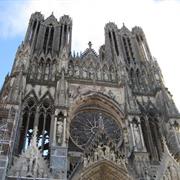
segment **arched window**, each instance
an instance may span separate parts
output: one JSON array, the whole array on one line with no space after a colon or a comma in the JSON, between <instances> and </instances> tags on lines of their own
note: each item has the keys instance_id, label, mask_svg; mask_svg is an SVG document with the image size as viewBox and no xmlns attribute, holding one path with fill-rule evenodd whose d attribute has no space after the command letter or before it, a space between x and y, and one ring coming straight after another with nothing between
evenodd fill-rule
<instances>
[{"instance_id":1,"label":"arched window","mask_svg":"<svg viewBox=\"0 0 180 180\"><path fill-rule=\"evenodd\" d=\"M64 28L64 32L63 43L63 47L65 47L67 42L67 25L65 25Z\"/></svg>"},{"instance_id":2,"label":"arched window","mask_svg":"<svg viewBox=\"0 0 180 180\"><path fill-rule=\"evenodd\" d=\"M38 146L41 150L43 154L43 156L48 157L49 155L49 146L50 130L52 111L52 105L49 99L44 99L40 105L38 106L34 98L30 97L24 104L24 105L22 117L21 129L19 138L18 149L18 153L20 153L28 147L32 138L34 128L37 127L38 129L38 133L37 137L38 141Z\"/></svg>"},{"instance_id":3,"label":"arched window","mask_svg":"<svg viewBox=\"0 0 180 180\"><path fill-rule=\"evenodd\" d=\"M115 47L116 53L118 57L119 55L119 53L118 46L115 34L114 30L113 32L113 36Z\"/></svg>"},{"instance_id":4,"label":"arched window","mask_svg":"<svg viewBox=\"0 0 180 180\"><path fill-rule=\"evenodd\" d=\"M149 152L150 158L153 161L159 161L161 157L163 149L162 143L161 141L161 137L158 126L158 122L156 118L152 117L150 117L146 119L142 117L141 119L141 123L142 131L147 152Z\"/></svg>"},{"instance_id":5,"label":"arched window","mask_svg":"<svg viewBox=\"0 0 180 180\"><path fill-rule=\"evenodd\" d=\"M50 26L50 36L48 44L48 53L52 51L53 40L54 34L54 26L53 28L51 24Z\"/></svg>"},{"instance_id":6,"label":"arched window","mask_svg":"<svg viewBox=\"0 0 180 180\"><path fill-rule=\"evenodd\" d=\"M136 64L134 55L131 41L130 37L127 36L127 34L124 34L122 38L122 41L124 48L126 60L126 61L129 65L132 60L134 64Z\"/></svg>"},{"instance_id":7,"label":"arched window","mask_svg":"<svg viewBox=\"0 0 180 180\"><path fill-rule=\"evenodd\" d=\"M130 72L130 79L133 84L134 82L134 72L133 68L131 68L129 74Z\"/></svg>"},{"instance_id":8,"label":"arched window","mask_svg":"<svg viewBox=\"0 0 180 180\"><path fill-rule=\"evenodd\" d=\"M62 44L62 32L63 26L61 24L60 28L60 32L59 41L59 50L61 50L62 46L61 48Z\"/></svg>"},{"instance_id":9,"label":"arched window","mask_svg":"<svg viewBox=\"0 0 180 180\"><path fill-rule=\"evenodd\" d=\"M32 135L34 124L35 117L37 105L35 99L33 98L29 98L26 102L24 106L22 117L22 122L20 134L19 144L19 148L18 152L20 153L23 150L27 148L30 143L30 142Z\"/></svg>"},{"instance_id":10,"label":"arched window","mask_svg":"<svg viewBox=\"0 0 180 180\"><path fill-rule=\"evenodd\" d=\"M136 80L137 84L140 84L140 79L139 81L140 75L139 69L137 69L136 72Z\"/></svg>"},{"instance_id":11,"label":"arched window","mask_svg":"<svg viewBox=\"0 0 180 180\"><path fill-rule=\"evenodd\" d=\"M47 99L45 99L41 104L39 107L39 115L38 124L38 146L41 150L42 151L44 156L48 156L49 154L49 144L50 130L50 126L52 110L51 104L49 100Z\"/></svg>"},{"instance_id":12,"label":"arched window","mask_svg":"<svg viewBox=\"0 0 180 180\"><path fill-rule=\"evenodd\" d=\"M47 27L46 30L44 38L44 41L43 48L45 54L46 52L47 43L48 39L49 31L49 27Z\"/></svg>"}]
</instances>

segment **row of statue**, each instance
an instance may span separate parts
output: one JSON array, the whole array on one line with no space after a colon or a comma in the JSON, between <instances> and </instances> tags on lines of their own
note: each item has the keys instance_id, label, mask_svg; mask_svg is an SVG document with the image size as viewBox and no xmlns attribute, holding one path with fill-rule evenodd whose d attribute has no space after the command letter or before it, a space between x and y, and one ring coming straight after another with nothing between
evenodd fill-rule
<instances>
[{"instance_id":1,"label":"row of statue","mask_svg":"<svg viewBox=\"0 0 180 180\"><path fill-rule=\"evenodd\" d=\"M92 155L87 155L86 157L86 154L83 160L84 160L84 167L86 167L90 165L95 162L105 159L109 161L111 161L115 163L120 166L126 167L125 164L125 160L121 157L120 157L116 154L114 150L112 150L109 146L105 145L102 146L98 145L98 146L95 150Z\"/></svg>"},{"instance_id":2,"label":"row of statue","mask_svg":"<svg viewBox=\"0 0 180 180\"><path fill-rule=\"evenodd\" d=\"M33 62L31 66L30 74L30 78L32 79L36 79L41 80L39 79L43 80L41 79L46 80L50 80L54 81L55 79L56 67L56 63L41 63L39 64L35 62Z\"/></svg>"},{"instance_id":3,"label":"row of statue","mask_svg":"<svg viewBox=\"0 0 180 180\"><path fill-rule=\"evenodd\" d=\"M68 71L69 75L75 77L75 78L88 79L92 79L108 81L115 81L116 79L116 73L113 71L102 70L102 72L100 69L96 70L92 68L87 69L87 68L78 66L72 67L70 66ZM30 78L32 79L36 79L41 80L39 79L50 80L55 80L55 76L57 71L56 66L56 64L48 64L42 63L38 64L34 62L33 62L31 66L30 74Z\"/></svg>"},{"instance_id":4,"label":"row of statue","mask_svg":"<svg viewBox=\"0 0 180 180\"><path fill-rule=\"evenodd\" d=\"M102 70L93 68L93 67L88 68L84 67L74 66L75 67L71 66L69 68L69 75L72 76L77 77L75 78L90 79L102 80L109 81L115 81L116 79L116 75L114 71L115 70L109 71L104 69Z\"/></svg>"}]
</instances>

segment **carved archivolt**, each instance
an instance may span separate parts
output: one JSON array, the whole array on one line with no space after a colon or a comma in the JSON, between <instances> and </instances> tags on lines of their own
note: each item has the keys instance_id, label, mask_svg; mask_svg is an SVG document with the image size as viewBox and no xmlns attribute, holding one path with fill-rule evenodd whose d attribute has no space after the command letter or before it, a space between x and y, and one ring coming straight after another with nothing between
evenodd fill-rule
<instances>
[{"instance_id":1,"label":"carved archivolt","mask_svg":"<svg viewBox=\"0 0 180 180\"><path fill-rule=\"evenodd\" d=\"M116 165L110 161L104 159L100 161L97 161L99 162L93 164L82 171L81 176L79 179L82 180L131 180L132 178L128 175L127 171L122 168L121 167Z\"/></svg>"}]
</instances>

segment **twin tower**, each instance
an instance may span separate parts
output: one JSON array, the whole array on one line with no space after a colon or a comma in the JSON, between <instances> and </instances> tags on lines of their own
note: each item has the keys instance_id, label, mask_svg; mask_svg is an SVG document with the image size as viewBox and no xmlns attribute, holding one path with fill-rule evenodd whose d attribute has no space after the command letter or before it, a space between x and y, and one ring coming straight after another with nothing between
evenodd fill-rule
<instances>
[{"instance_id":1,"label":"twin tower","mask_svg":"<svg viewBox=\"0 0 180 180\"><path fill-rule=\"evenodd\" d=\"M105 25L105 42L99 49L98 53L93 49L90 41L84 52L80 54L73 54L71 49L72 33L72 19L66 15L62 16L58 21L53 14L46 19L41 13L35 12L31 16L25 38L22 44L18 47L11 73L7 75L0 92L0 179L14 180L18 179L56 180L164 180L180 180L180 115L174 103L172 96L164 84L162 74L157 62L151 55L143 30L139 27L134 27L131 31L124 25L119 29L115 24L110 22Z\"/></svg>"}]
</instances>

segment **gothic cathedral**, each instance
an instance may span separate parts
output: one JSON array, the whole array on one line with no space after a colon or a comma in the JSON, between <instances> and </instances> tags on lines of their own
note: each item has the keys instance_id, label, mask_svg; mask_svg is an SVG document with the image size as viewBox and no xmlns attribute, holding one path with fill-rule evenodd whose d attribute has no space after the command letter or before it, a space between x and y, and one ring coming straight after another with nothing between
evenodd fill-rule
<instances>
[{"instance_id":1,"label":"gothic cathedral","mask_svg":"<svg viewBox=\"0 0 180 180\"><path fill-rule=\"evenodd\" d=\"M164 84L162 74L157 62L152 56L148 46L144 32L140 27L134 27L131 31L124 25L119 29L115 24L110 22L105 25L105 42L100 48L98 53L93 50L91 41L89 42L86 50L82 53L72 53L71 47L72 35L72 19L66 15L57 20L53 14L46 19L41 13L35 12L31 17L25 38L17 51L11 73L7 75L0 92L0 180L7 180L134 180L180 180L180 115L173 101L172 96Z\"/></svg>"}]
</instances>

